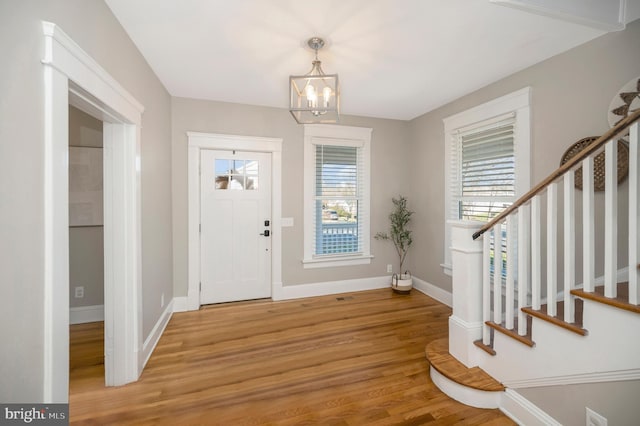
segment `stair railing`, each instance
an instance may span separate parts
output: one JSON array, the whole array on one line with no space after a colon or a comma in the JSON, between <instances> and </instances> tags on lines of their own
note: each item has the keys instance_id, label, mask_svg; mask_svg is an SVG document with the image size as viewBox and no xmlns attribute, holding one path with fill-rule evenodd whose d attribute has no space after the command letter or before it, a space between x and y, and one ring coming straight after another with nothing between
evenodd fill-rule
<instances>
[{"instance_id":1,"label":"stair railing","mask_svg":"<svg viewBox=\"0 0 640 426\"><path fill-rule=\"evenodd\" d=\"M640 184L638 165L640 158L638 143L640 109L624 119L552 173L491 221L472 235L474 240L484 235L483 242L482 313L483 319L482 344L490 346L491 336L488 322L496 323L510 330L514 330L514 312L517 312L517 332L521 337L527 334L526 314L520 309L529 305L528 294L531 295L530 305L533 310L540 310L542 301L542 257L546 252L546 292L547 316L557 316L558 282L557 276L558 218L558 185L563 184L563 273L563 321L569 323L575 322L575 298L570 291L576 288L575 229L576 208L575 171L582 166L583 266L583 291L595 292L595 259L594 174L594 158L604 150L605 154L605 184L604 297L617 298L617 278L618 168L617 141L629 129L629 220L628 224L629 244L629 290L628 303L638 306L640 298L638 283L640 275L639 255L640 249L638 229L640 218L638 203ZM546 196L546 248L541 247L541 203ZM515 299L517 282L517 302Z\"/></svg>"}]
</instances>

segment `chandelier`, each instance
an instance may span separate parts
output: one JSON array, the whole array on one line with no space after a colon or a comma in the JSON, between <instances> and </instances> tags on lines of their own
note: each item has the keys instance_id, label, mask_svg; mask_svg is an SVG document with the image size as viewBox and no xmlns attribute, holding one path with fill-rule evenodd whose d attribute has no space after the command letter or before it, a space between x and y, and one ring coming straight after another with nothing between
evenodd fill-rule
<instances>
[{"instance_id":1,"label":"chandelier","mask_svg":"<svg viewBox=\"0 0 640 426\"><path fill-rule=\"evenodd\" d=\"M318 123L339 123L339 83L337 74L325 74L321 66L321 62L318 58L318 50L324 46L324 40L318 37L313 37L306 42L315 52L315 59L312 63L312 69L306 74L302 76L290 76L290 111L294 118L299 124Z\"/></svg>"}]
</instances>

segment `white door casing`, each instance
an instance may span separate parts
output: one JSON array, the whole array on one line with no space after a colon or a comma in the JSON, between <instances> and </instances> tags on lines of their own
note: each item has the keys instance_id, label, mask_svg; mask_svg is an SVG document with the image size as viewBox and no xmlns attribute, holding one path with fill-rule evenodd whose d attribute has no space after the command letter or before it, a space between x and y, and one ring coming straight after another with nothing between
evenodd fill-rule
<instances>
[{"instance_id":1,"label":"white door casing","mask_svg":"<svg viewBox=\"0 0 640 426\"><path fill-rule=\"evenodd\" d=\"M188 286L185 310L198 310L201 304L200 297L201 266L200 227L201 200L200 195L200 180L201 150L212 150L241 151L255 153L270 153L271 159L271 221L270 225L271 261L270 265L271 287L271 297L275 300L282 299L281 249L282 245L281 228L281 198L282 139L248 136L231 135L208 133L188 132L188 282Z\"/></svg>"},{"instance_id":2,"label":"white door casing","mask_svg":"<svg viewBox=\"0 0 640 426\"><path fill-rule=\"evenodd\" d=\"M201 257L201 285L200 304L206 304L255 299L271 297L271 235L271 153L210 150L201 150L201 230L200 235Z\"/></svg>"},{"instance_id":3,"label":"white door casing","mask_svg":"<svg viewBox=\"0 0 640 426\"><path fill-rule=\"evenodd\" d=\"M105 300L105 380L107 385L119 385L137 380L144 364L139 355L142 345L140 194L140 171L139 166L141 117L144 107L54 23L42 22L45 49L42 61L44 70L44 166L45 170L44 203L44 380L43 403L64 403L68 402L69 308L68 179L68 108L70 104L104 122L104 150Z\"/></svg>"}]
</instances>

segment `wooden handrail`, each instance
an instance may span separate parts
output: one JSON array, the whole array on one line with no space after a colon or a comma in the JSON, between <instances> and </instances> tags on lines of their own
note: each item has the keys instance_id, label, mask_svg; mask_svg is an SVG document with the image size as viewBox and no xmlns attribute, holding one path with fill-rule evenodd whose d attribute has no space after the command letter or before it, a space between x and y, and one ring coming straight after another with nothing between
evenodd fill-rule
<instances>
[{"instance_id":1,"label":"wooden handrail","mask_svg":"<svg viewBox=\"0 0 640 426\"><path fill-rule=\"evenodd\" d=\"M624 131L640 118L640 109L621 121L616 125L569 160L553 172L501 213L472 235L474 240L478 238L510 214L532 198L541 192L551 183L579 164L580 162L600 149L605 143L614 138Z\"/></svg>"}]
</instances>

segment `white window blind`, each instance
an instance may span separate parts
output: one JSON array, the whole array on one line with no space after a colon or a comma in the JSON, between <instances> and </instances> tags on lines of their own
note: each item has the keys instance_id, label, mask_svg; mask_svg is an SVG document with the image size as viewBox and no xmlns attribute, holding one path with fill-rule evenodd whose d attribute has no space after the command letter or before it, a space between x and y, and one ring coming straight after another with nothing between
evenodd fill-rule
<instances>
[{"instance_id":1,"label":"white window blind","mask_svg":"<svg viewBox=\"0 0 640 426\"><path fill-rule=\"evenodd\" d=\"M530 148L531 88L527 87L481 104L443 119L445 139L445 219L445 237L443 242L444 256L442 266L445 273L451 274L451 220L467 219L485 222L502 211L530 188Z\"/></svg>"},{"instance_id":2,"label":"white window blind","mask_svg":"<svg viewBox=\"0 0 640 426\"><path fill-rule=\"evenodd\" d=\"M360 219L364 205L362 201L363 193L363 159L361 147L337 145L315 145L315 184L313 226L315 232L313 237L314 257L350 254L362 254L362 223Z\"/></svg>"},{"instance_id":3,"label":"white window blind","mask_svg":"<svg viewBox=\"0 0 640 426\"><path fill-rule=\"evenodd\" d=\"M481 221L487 221L496 216L514 201L516 189L514 137L515 133L515 118L511 116L505 119L485 125L457 131L453 139L451 177L452 205L451 218Z\"/></svg>"}]
</instances>

